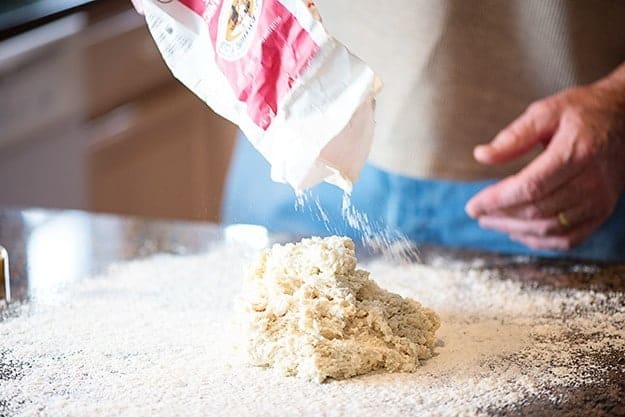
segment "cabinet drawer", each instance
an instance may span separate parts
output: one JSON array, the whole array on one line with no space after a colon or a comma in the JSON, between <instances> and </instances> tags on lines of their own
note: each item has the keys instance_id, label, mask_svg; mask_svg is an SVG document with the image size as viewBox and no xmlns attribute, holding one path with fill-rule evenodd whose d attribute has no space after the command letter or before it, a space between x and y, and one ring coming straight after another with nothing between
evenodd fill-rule
<instances>
[{"instance_id":1,"label":"cabinet drawer","mask_svg":"<svg viewBox=\"0 0 625 417\"><path fill-rule=\"evenodd\" d=\"M149 33L142 17L135 12L131 10L98 23L89 33L85 49L89 116L93 117L101 115L114 108L168 82L173 82L173 77L161 57Z\"/></svg>"},{"instance_id":2,"label":"cabinet drawer","mask_svg":"<svg viewBox=\"0 0 625 417\"><path fill-rule=\"evenodd\" d=\"M210 111L202 102L181 86L173 86L125 105L93 121L91 127L88 164L90 173L90 206L92 210L157 217L214 220L218 219L223 185L236 132L235 127Z\"/></svg>"},{"instance_id":3,"label":"cabinet drawer","mask_svg":"<svg viewBox=\"0 0 625 417\"><path fill-rule=\"evenodd\" d=\"M0 43L0 153L4 151L4 145L13 144L34 138L43 138L49 130L72 122L77 123L82 119L84 110L83 71L83 61L77 37L86 20L82 14L75 14Z\"/></svg>"}]
</instances>

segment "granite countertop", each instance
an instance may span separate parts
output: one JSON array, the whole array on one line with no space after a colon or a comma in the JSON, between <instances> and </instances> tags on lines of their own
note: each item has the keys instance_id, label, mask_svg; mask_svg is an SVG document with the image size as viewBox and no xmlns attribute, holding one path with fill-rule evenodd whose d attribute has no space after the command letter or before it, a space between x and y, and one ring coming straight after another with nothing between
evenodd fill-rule
<instances>
[{"instance_id":1,"label":"granite countertop","mask_svg":"<svg viewBox=\"0 0 625 417\"><path fill-rule=\"evenodd\" d=\"M20 210L0 210L0 244L9 252L12 299L17 300L26 300L43 273L49 279L46 271L58 264L64 265L63 275L55 275L64 282L69 282L102 272L106 267L115 262L140 258L156 253L190 254L204 252L213 244L223 238L223 230L216 225L207 223L155 220L149 220L138 217L95 214L80 211L32 209Z\"/></svg>"},{"instance_id":2,"label":"granite countertop","mask_svg":"<svg viewBox=\"0 0 625 417\"><path fill-rule=\"evenodd\" d=\"M215 224L198 222L149 219L138 217L88 213L83 211L35 209L0 209L0 243L9 253L13 297L19 300L26 299L33 282L39 281L36 275L58 263L71 266L66 268L67 274L62 279L67 282L102 272L111 263L140 258L157 253L192 254L205 252L215 243L223 240L225 229ZM506 277L553 288L590 288L600 291L625 291L625 264L606 264L560 259L533 258L525 256L512 256L439 247L420 247L420 261L427 264L444 262L460 267L468 265L505 273ZM273 235L272 241L285 241L288 237ZM366 251L361 249L360 257L367 256Z\"/></svg>"},{"instance_id":3,"label":"granite countertop","mask_svg":"<svg viewBox=\"0 0 625 417\"><path fill-rule=\"evenodd\" d=\"M191 254L207 252L214 245L225 240L228 230L215 224L145 219L137 217L94 214L79 211L30 209L0 209L0 243L9 253L12 295L14 300L27 300L32 292L36 292L38 283L47 282L52 277L64 283L79 280L102 271L115 262L140 258L157 253ZM547 288L573 288L625 292L625 264L602 264L553 259L543 259L509 256L433 247L421 248L421 261L427 264L444 262L446 266L481 268L500 272L508 278ZM554 409L554 404L529 404L516 410L512 415L625 415L625 357L615 355L604 365L611 370L608 378L597 385L566 394L573 400ZM268 235L271 241L284 241L286 237ZM47 272L54 268L56 272L53 276Z\"/></svg>"}]
</instances>

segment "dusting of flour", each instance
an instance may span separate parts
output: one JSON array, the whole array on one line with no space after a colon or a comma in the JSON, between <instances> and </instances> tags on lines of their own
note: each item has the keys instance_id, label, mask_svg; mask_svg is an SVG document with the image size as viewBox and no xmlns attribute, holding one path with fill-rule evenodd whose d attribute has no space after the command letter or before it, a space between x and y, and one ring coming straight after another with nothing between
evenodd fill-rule
<instances>
[{"instance_id":1,"label":"dusting of flour","mask_svg":"<svg viewBox=\"0 0 625 417\"><path fill-rule=\"evenodd\" d=\"M418 300L440 314L441 327L437 333L437 355L423 363L416 373L374 374L323 384L283 377L274 371L246 365L231 343L236 335L230 322L234 301L241 289L247 257L241 247L221 246L202 256L160 256L118 265L105 274L65 286L55 298L17 307L0 325L0 416L117 416L121 415L188 416L357 415L361 416L440 415L478 415L516 407L535 398L546 398L552 403L562 403L575 388L600 382L606 370L595 357L605 353L625 354L625 305L622 294L603 294L580 290L544 290L527 288L516 282L495 278L479 269L466 271L413 264L401 266L382 260L363 265L383 288Z\"/></svg>"}]
</instances>

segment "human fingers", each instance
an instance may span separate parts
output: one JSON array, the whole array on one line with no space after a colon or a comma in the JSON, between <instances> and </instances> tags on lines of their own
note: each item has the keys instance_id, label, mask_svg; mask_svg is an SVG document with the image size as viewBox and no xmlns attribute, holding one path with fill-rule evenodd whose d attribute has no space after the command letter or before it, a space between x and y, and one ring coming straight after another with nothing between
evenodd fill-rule
<instances>
[{"instance_id":1,"label":"human fingers","mask_svg":"<svg viewBox=\"0 0 625 417\"><path fill-rule=\"evenodd\" d=\"M472 217L476 217L514 206L533 202L543 198L554 191L558 187L574 178L583 170L582 164L572 158L569 137L571 133L569 129L559 128L548 147L517 174L510 176L483 190L471 199L466 206L467 213Z\"/></svg>"},{"instance_id":2,"label":"human fingers","mask_svg":"<svg viewBox=\"0 0 625 417\"><path fill-rule=\"evenodd\" d=\"M534 250L568 250L573 248L578 245L595 231L601 224L604 220L595 218L594 219L590 219L585 223L565 234L556 236L541 237L532 235L512 235L509 237L513 240L523 244Z\"/></svg>"},{"instance_id":3,"label":"human fingers","mask_svg":"<svg viewBox=\"0 0 625 417\"><path fill-rule=\"evenodd\" d=\"M521 219L512 217L498 216L483 216L479 218L479 225L484 228L496 230L511 235L524 235L541 237L563 235L569 233L580 225L586 223L589 219L594 218L598 215L591 204L583 203L582 204L563 210L552 216L546 218L530 219Z\"/></svg>"},{"instance_id":4,"label":"human fingers","mask_svg":"<svg viewBox=\"0 0 625 417\"><path fill-rule=\"evenodd\" d=\"M553 101L544 100L531 104L525 112L499 133L490 143L477 146L474 150L474 156L477 161L487 164L504 163L525 154L537 145L549 139L557 129L559 121L559 114L558 109Z\"/></svg>"},{"instance_id":5,"label":"human fingers","mask_svg":"<svg viewBox=\"0 0 625 417\"><path fill-rule=\"evenodd\" d=\"M597 186L588 174L587 170L573 179L568 183L563 185L541 199L527 203L524 203L494 211L488 215L500 217L508 217L527 220L532 219L543 219L555 216L564 209L578 205L583 199L591 197Z\"/></svg>"}]
</instances>

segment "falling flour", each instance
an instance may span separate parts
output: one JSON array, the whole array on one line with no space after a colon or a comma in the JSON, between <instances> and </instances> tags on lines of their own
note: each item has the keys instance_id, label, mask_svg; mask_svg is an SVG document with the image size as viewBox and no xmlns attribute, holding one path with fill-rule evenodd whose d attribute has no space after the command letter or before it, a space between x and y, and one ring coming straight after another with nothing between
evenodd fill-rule
<instances>
[{"instance_id":1,"label":"falling flour","mask_svg":"<svg viewBox=\"0 0 625 417\"><path fill-rule=\"evenodd\" d=\"M350 234L357 238L361 246L367 250L370 255L380 255L390 261L403 262L419 261L419 252L417 246L402 231L376 219L371 219L368 214L354 205L350 193L343 193L341 203L341 210L340 215L347 227L351 229ZM319 197L314 195L310 191L296 192L294 208L299 211L308 211L308 215L322 222L328 234L344 234L345 230L337 229L336 224L341 223L337 219L329 217Z\"/></svg>"},{"instance_id":2,"label":"falling flour","mask_svg":"<svg viewBox=\"0 0 625 417\"><path fill-rule=\"evenodd\" d=\"M415 264L401 265L379 259L363 265L383 288L418 300L441 315L434 357L424 362L414 373L379 373L321 384L282 376L273 370L246 365L243 354L234 348L238 333L231 323L235 300L241 291L244 265L252 259L241 246L217 246L204 256L159 256L115 266L105 274L66 285L52 295L15 308L0 324L0 416L69 416L174 415L197 416L350 415L368 416L501 414L501 410L519 410L536 400L563 405L576 390L602 383L611 371L600 358L606 355L625 356L625 305L623 293L598 293L588 290L553 290L530 288L516 281L502 279L478 268L465 270Z\"/></svg>"},{"instance_id":3,"label":"falling flour","mask_svg":"<svg viewBox=\"0 0 625 417\"><path fill-rule=\"evenodd\" d=\"M246 325L247 343L250 360L254 365L278 368L285 375L294 375L321 382L328 378L347 378L380 369L396 372L413 372L417 370L421 360L432 358L436 330L441 326L435 313L416 302L388 292L381 288L371 279L367 271L356 268L355 246L350 238L332 236L326 238L312 237L295 244L277 245L263 251L252 267L243 292L245 299L242 317Z\"/></svg>"}]
</instances>

